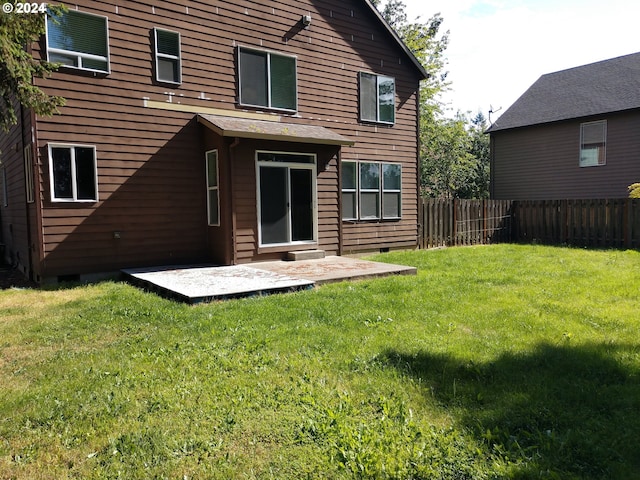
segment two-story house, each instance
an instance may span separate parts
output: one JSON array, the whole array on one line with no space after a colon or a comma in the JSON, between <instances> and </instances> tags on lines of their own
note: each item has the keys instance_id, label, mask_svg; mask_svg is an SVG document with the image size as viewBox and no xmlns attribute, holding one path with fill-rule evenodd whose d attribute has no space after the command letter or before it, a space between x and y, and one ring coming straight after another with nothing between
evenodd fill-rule
<instances>
[{"instance_id":1,"label":"two-story house","mask_svg":"<svg viewBox=\"0 0 640 480\"><path fill-rule=\"evenodd\" d=\"M179 0L173 2L100 0L75 0L63 16L47 18L47 35L31 47L34 55L62 65L50 78L36 80L44 92L64 96L66 103L54 117L41 117L26 109L18 109L19 123L9 134L0 135L1 240L6 259L39 283L82 278L130 267L190 263L234 264L279 259L296 250L322 250L331 255L416 246L417 240L419 82L428 74L368 0L199 1Z\"/></svg>"}]
</instances>

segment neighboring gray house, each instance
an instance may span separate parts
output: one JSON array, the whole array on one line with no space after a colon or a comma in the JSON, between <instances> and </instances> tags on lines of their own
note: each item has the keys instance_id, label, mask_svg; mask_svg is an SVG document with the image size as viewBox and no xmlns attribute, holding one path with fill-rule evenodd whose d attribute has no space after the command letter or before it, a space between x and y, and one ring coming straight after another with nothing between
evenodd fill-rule
<instances>
[{"instance_id":1,"label":"neighboring gray house","mask_svg":"<svg viewBox=\"0 0 640 480\"><path fill-rule=\"evenodd\" d=\"M619 198L628 196L627 186L640 180L640 52L541 76L489 129L491 148L491 197L497 199L544 199Z\"/></svg>"}]
</instances>

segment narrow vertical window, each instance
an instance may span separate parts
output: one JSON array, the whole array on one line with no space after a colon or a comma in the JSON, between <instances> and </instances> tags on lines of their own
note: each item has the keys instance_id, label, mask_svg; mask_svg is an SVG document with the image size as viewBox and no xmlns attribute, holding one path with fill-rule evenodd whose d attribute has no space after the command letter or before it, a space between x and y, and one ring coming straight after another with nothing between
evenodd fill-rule
<instances>
[{"instance_id":1,"label":"narrow vertical window","mask_svg":"<svg viewBox=\"0 0 640 480\"><path fill-rule=\"evenodd\" d=\"M606 164L606 145L607 121L601 121L582 123L580 131L580 158L579 163L580 167L599 166Z\"/></svg>"},{"instance_id":2,"label":"narrow vertical window","mask_svg":"<svg viewBox=\"0 0 640 480\"><path fill-rule=\"evenodd\" d=\"M213 150L206 152L206 165L207 189L208 224L211 226L220 226L219 186L218 161L217 150Z\"/></svg>"},{"instance_id":3,"label":"narrow vertical window","mask_svg":"<svg viewBox=\"0 0 640 480\"><path fill-rule=\"evenodd\" d=\"M51 201L97 201L97 169L95 147L91 146L69 145L55 145L49 144L49 152L51 197Z\"/></svg>"},{"instance_id":4,"label":"narrow vertical window","mask_svg":"<svg viewBox=\"0 0 640 480\"><path fill-rule=\"evenodd\" d=\"M388 219L395 219L401 217L401 166L398 164L382 164L383 173L382 204L383 218Z\"/></svg>"},{"instance_id":5,"label":"narrow vertical window","mask_svg":"<svg viewBox=\"0 0 640 480\"><path fill-rule=\"evenodd\" d=\"M393 77L381 76L364 72L360 72L360 119L364 121L391 124L395 123L395 80Z\"/></svg>"},{"instance_id":6,"label":"narrow vertical window","mask_svg":"<svg viewBox=\"0 0 640 480\"><path fill-rule=\"evenodd\" d=\"M35 190L34 179L34 167L32 153L32 146L33 145L29 144L24 147L23 154L24 162L25 184L25 189L26 199L27 203L34 203L34 194Z\"/></svg>"},{"instance_id":7,"label":"narrow vertical window","mask_svg":"<svg viewBox=\"0 0 640 480\"><path fill-rule=\"evenodd\" d=\"M157 81L177 84L181 84L181 60L180 37L180 33L154 28L155 46L156 72Z\"/></svg>"},{"instance_id":8,"label":"narrow vertical window","mask_svg":"<svg viewBox=\"0 0 640 480\"><path fill-rule=\"evenodd\" d=\"M360 194L359 204L360 206L360 219L375 219L380 218L380 163L369 163L363 162L359 164L360 170L359 180Z\"/></svg>"},{"instance_id":9,"label":"narrow vertical window","mask_svg":"<svg viewBox=\"0 0 640 480\"><path fill-rule=\"evenodd\" d=\"M342 162L342 216L343 220L354 220L358 218L357 209L357 163L345 161L346 162Z\"/></svg>"},{"instance_id":10,"label":"narrow vertical window","mask_svg":"<svg viewBox=\"0 0 640 480\"><path fill-rule=\"evenodd\" d=\"M8 205L8 185L6 171L6 167L0 167L0 172L2 179L2 204L5 207L9 206Z\"/></svg>"}]
</instances>

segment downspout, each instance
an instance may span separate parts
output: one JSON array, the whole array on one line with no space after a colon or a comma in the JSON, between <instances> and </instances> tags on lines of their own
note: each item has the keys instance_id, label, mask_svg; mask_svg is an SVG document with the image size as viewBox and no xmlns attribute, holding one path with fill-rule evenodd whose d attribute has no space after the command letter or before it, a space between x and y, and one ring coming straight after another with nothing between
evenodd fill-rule
<instances>
[{"instance_id":1,"label":"downspout","mask_svg":"<svg viewBox=\"0 0 640 480\"><path fill-rule=\"evenodd\" d=\"M234 204L234 197L233 188L235 177L235 148L240 144L240 137L235 137L233 142L229 146L229 160L230 166L229 191L230 193L229 198L229 202L231 210L231 235L232 257L232 265L236 265L238 262L237 258L236 229L237 222L236 211Z\"/></svg>"},{"instance_id":2,"label":"downspout","mask_svg":"<svg viewBox=\"0 0 640 480\"><path fill-rule=\"evenodd\" d=\"M26 222L27 236L28 272L28 277L30 280L34 280L33 275L33 262L32 245L34 242L32 241L31 222L30 207L26 195L27 187L26 183L28 179L25 173L24 179L25 183L25 202ZM22 103L20 103L20 117L21 139L21 147L23 168L23 172L25 172L25 159L24 155L25 151L25 122L24 109ZM34 166L35 164L33 154L33 144L32 147L32 161L29 167L35 170ZM34 182L34 203L35 201L35 172L31 171Z\"/></svg>"}]
</instances>

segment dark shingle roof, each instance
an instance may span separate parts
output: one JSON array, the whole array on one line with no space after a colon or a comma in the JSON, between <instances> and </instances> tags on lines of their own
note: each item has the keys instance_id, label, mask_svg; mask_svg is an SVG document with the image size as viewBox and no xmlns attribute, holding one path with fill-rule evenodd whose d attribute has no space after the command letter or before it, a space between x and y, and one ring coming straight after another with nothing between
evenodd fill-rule
<instances>
[{"instance_id":1,"label":"dark shingle roof","mask_svg":"<svg viewBox=\"0 0 640 480\"><path fill-rule=\"evenodd\" d=\"M608 113L640 108L640 52L541 76L488 130L490 132Z\"/></svg>"}]
</instances>

